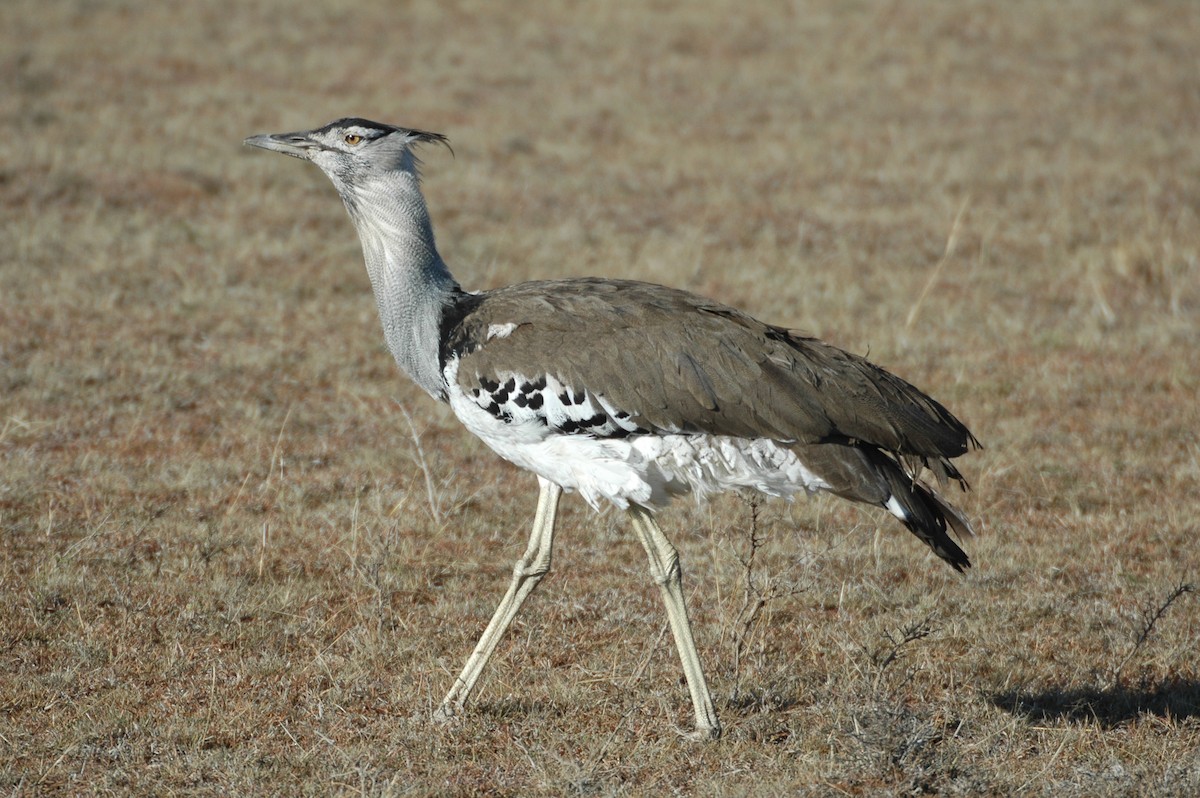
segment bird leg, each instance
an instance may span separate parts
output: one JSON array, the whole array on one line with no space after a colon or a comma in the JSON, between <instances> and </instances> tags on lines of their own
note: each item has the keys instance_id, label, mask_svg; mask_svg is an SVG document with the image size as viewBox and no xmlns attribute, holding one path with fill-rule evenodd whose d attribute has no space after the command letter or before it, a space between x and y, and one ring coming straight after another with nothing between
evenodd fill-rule
<instances>
[{"instance_id":1,"label":"bird leg","mask_svg":"<svg viewBox=\"0 0 1200 798\"><path fill-rule=\"evenodd\" d=\"M554 529L558 501L562 491L561 487L539 477L540 492L537 509L527 549L515 565L512 582L460 674L435 715L435 720L446 722L459 713L468 699L493 652L526 599L550 570Z\"/></svg>"},{"instance_id":2,"label":"bird leg","mask_svg":"<svg viewBox=\"0 0 1200 798\"><path fill-rule=\"evenodd\" d=\"M721 728L702 669L689 622L682 587L681 570L677 551L664 534L651 514L643 508L631 504L629 510L633 527L648 555L651 575L660 588L693 703L696 720L696 730L686 736L696 740L714 740L720 738Z\"/></svg>"}]
</instances>

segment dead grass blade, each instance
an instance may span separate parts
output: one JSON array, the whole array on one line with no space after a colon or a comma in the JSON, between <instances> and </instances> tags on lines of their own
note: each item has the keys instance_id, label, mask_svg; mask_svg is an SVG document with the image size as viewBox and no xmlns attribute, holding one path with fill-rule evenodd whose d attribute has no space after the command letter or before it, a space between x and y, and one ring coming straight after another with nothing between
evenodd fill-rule
<instances>
[{"instance_id":1,"label":"dead grass blade","mask_svg":"<svg viewBox=\"0 0 1200 798\"><path fill-rule=\"evenodd\" d=\"M917 319L922 306L944 270L950 258L956 249L962 221L970 202L970 194L961 201L945 245L943 254L931 272L920 294L910 309L905 322L905 332L911 331Z\"/></svg>"}]
</instances>

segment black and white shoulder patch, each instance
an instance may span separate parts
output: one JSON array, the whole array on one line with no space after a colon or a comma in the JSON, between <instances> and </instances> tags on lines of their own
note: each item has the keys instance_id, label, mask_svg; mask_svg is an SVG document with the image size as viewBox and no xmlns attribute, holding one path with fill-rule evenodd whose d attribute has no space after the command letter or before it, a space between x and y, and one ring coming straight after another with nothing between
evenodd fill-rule
<instances>
[{"instance_id":1,"label":"black and white shoulder patch","mask_svg":"<svg viewBox=\"0 0 1200 798\"><path fill-rule=\"evenodd\" d=\"M566 386L553 376L545 375L534 377L512 374L491 377L480 375L473 381L474 385L465 391L468 397L497 420L507 424L536 423L562 435L586 435L597 438L623 438L631 435L648 434L649 430L639 427L634 413L614 407L602 396L577 388Z\"/></svg>"}]
</instances>

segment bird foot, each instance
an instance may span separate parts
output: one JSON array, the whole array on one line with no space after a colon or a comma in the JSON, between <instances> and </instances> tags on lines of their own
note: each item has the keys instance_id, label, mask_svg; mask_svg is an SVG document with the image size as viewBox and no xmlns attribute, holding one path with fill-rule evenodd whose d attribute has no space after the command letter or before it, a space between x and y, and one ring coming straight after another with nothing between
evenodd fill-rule
<instances>
[{"instance_id":1,"label":"bird foot","mask_svg":"<svg viewBox=\"0 0 1200 798\"><path fill-rule=\"evenodd\" d=\"M438 724L447 725L456 721L460 718L461 706L448 703L444 703L433 713L433 721Z\"/></svg>"},{"instance_id":2,"label":"bird foot","mask_svg":"<svg viewBox=\"0 0 1200 798\"><path fill-rule=\"evenodd\" d=\"M723 731L720 726L714 726L712 727L699 727L691 731L685 732L681 732L681 736L690 741L695 742L713 742L719 740Z\"/></svg>"}]
</instances>

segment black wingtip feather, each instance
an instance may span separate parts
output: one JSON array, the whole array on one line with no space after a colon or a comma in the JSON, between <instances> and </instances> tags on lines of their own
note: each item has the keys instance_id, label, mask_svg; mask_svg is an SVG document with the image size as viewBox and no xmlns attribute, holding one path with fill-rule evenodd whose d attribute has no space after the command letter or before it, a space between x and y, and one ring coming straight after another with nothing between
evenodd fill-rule
<instances>
[{"instance_id":1,"label":"black wingtip feather","mask_svg":"<svg viewBox=\"0 0 1200 798\"><path fill-rule=\"evenodd\" d=\"M910 489L897 491L893 494L901 503L907 515L902 521L910 531L929 546L935 554L960 573L972 566L969 557L948 533L952 530L961 537L973 535L970 525L961 513L924 485L909 482Z\"/></svg>"}]
</instances>

